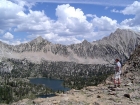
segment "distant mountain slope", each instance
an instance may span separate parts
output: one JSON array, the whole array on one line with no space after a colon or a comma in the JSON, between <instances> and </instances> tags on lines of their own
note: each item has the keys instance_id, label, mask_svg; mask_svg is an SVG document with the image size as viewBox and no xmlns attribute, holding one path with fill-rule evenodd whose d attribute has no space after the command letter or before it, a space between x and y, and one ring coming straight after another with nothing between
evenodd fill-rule
<instances>
[{"instance_id":1,"label":"distant mountain slope","mask_svg":"<svg viewBox=\"0 0 140 105\"><path fill-rule=\"evenodd\" d=\"M98 41L94 41L93 43L86 42L88 41L83 41L82 43L78 44L74 44L70 46L71 48L78 56L87 58L88 57L95 59L93 58L100 58L106 61L110 61L109 62L113 61L113 59L118 58L124 61L129 57L132 52L140 43L140 34L130 30L121 29L117 29L115 32L110 34L109 36L102 39Z\"/></svg>"},{"instance_id":2,"label":"distant mountain slope","mask_svg":"<svg viewBox=\"0 0 140 105\"><path fill-rule=\"evenodd\" d=\"M125 30L117 29L114 33L110 33L112 34L108 37L103 38L103 39L98 42L100 45L110 45L117 50L120 54L124 53L124 54L127 58L131 55L129 54L132 54L132 51L134 51L136 47L140 44L140 34L130 30Z\"/></svg>"},{"instance_id":3,"label":"distant mountain slope","mask_svg":"<svg viewBox=\"0 0 140 105\"><path fill-rule=\"evenodd\" d=\"M15 46L6 44L2 42L0 42L0 58L8 58L23 59L25 58L31 61L36 62L40 62L41 60L58 61L66 61L71 62L84 63L88 64L90 63L95 64L99 64L113 62L115 58L119 58L123 61L125 61L130 55L137 45L138 46L140 43L140 34L130 30L121 29L117 29L115 32L110 34L109 36L97 41L91 43L85 40L81 43L77 44L68 45L54 44L46 40L41 37L39 37L27 43L18 45Z\"/></svg>"}]
</instances>

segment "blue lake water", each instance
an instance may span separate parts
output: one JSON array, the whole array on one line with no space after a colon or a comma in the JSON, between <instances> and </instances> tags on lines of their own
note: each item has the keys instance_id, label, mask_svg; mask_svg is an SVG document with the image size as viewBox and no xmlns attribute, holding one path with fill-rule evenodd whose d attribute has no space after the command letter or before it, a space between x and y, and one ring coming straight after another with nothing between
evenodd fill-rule
<instances>
[{"instance_id":1,"label":"blue lake water","mask_svg":"<svg viewBox=\"0 0 140 105\"><path fill-rule=\"evenodd\" d=\"M31 80L30 78L30 83L35 84L43 84L47 87L53 90L54 91L59 91L57 90L66 91L70 90L70 88L64 87L63 84L63 80L52 79L44 78L32 78Z\"/></svg>"}]
</instances>

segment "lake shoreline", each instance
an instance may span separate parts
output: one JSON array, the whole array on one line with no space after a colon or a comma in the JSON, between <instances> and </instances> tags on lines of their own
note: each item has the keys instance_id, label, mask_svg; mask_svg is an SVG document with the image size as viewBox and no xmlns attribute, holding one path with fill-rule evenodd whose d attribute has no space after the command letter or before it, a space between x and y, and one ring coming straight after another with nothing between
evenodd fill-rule
<instances>
[{"instance_id":1,"label":"lake shoreline","mask_svg":"<svg viewBox=\"0 0 140 105\"><path fill-rule=\"evenodd\" d=\"M71 90L70 88L66 87L63 86L63 84L64 80L54 79L50 78L52 79L46 78L42 77L44 78L28 78L30 83L35 84L40 84L44 85L49 88L56 92L59 91L65 91L63 92Z\"/></svg>"},{"instance_id":2,"label":"lake shoreline","mask_svg":"<svg viewBox=\"0 0 140 105\"><path fill-rule=\"evenodd\" d=\"M60 80L65 81L63 79L53 78L40 77L28 77L28 79L39 78L44 78L54 80Z\"/></svg>"}]
</instances>

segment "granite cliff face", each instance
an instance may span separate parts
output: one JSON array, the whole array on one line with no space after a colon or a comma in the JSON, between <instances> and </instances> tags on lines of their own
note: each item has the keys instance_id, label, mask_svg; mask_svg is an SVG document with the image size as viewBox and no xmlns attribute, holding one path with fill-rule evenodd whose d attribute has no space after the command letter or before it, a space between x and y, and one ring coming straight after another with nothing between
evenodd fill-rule
<instances>
[{"instance_id":1,"label":"granite cliff face","mask_svg":"<svg viewBox=\"0 0 140 105\"><path fill-rule=\"evenodd\" d=\"M38 63L42 60L55 61L59 61L74 62L88 64L101 64L112 63L116 57L124 61L129 58L130 55L134 50L140 43L140 34L130 30L121 29L117 29L115 32L110 34L109 36L97 41L92 42L92 43L85 40L81 43L77 44L68 45L54 44L46 40L41 37L39 37L27 43L18 45L15 46L6 44L2 42L0 42L0 57L1 59L6 58L23 59L25 58L29 60L30 61Z\"/></svg>"}]
</instances>

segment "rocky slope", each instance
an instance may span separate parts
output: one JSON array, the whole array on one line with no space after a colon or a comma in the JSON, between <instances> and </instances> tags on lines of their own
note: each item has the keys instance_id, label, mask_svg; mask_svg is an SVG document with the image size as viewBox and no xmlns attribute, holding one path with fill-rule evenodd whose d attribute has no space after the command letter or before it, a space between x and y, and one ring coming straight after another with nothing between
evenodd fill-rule
<instances>
[{"instance_id":1,"label":"rocky slope","mask_svg":"<svg viewBox=\"0 0 140 105\"><path fill-rule=\"evenodd\" d=\"M92 86L86 87L80 90L77 90L73 89L63 94L58 94L57 96L48 98L38 98L34 100L25 99L11 105L17 105L15 104L23 105L21 104L28 105L36 104L41 105L140 105L140 76L139 78L140 72L140 46L138 46L138 47L133 53L130 57L129 59L123 67L123 72L121 76L121 87L119 88L113 88L113 84L111 80L111 78L112 76L107 79L106 82L101 84L97 86Z\"/></svg>"},{"instance_id":2,"label":"rocky slope","mask_svg":"<svg viewBox=\"0 0 140 105\"><path fill-rule=\"evenodd\" d=\"M73 53L80 57L84 57L85 59L92 58L97 60L98 59L108 62L108 63L113 61L115 58L119 58L123 61L122 62L126 60L134 50L140 43L140 34L132 31L130 30L117 29L115 32L110 34L109 36L102 39L98 41L93 41L95 42L91 43L85 40L82 43L78 44L74 44L69 47L75 52ZM90 60L89 61L90 63Z\"/></svg>"},{"instance_id":3,"label":"rocky slope","mask_svg":"<svg viewBox=\"0 0 140 105\"><path fill-rule=\"evenodd\" d=\"M5 58L24 59L25 58L33 62L39 63L41 60L58 61L62 61L73 62L89 64L105 64L114 61L115 58L119 58L123 61L125 61L130 55L137 45L138 46L140 43L140 34L130 30L118 29L115 32L110 34L109 36L97 41L91 43L85 40L81 43L77 44L68 45L54 44L46 40L41 37L39 37L27 43L18 45L15 46L6 44L2 42L0 42L0 55L1 61L4 57Z\"/></svg>"}]
</instances>

